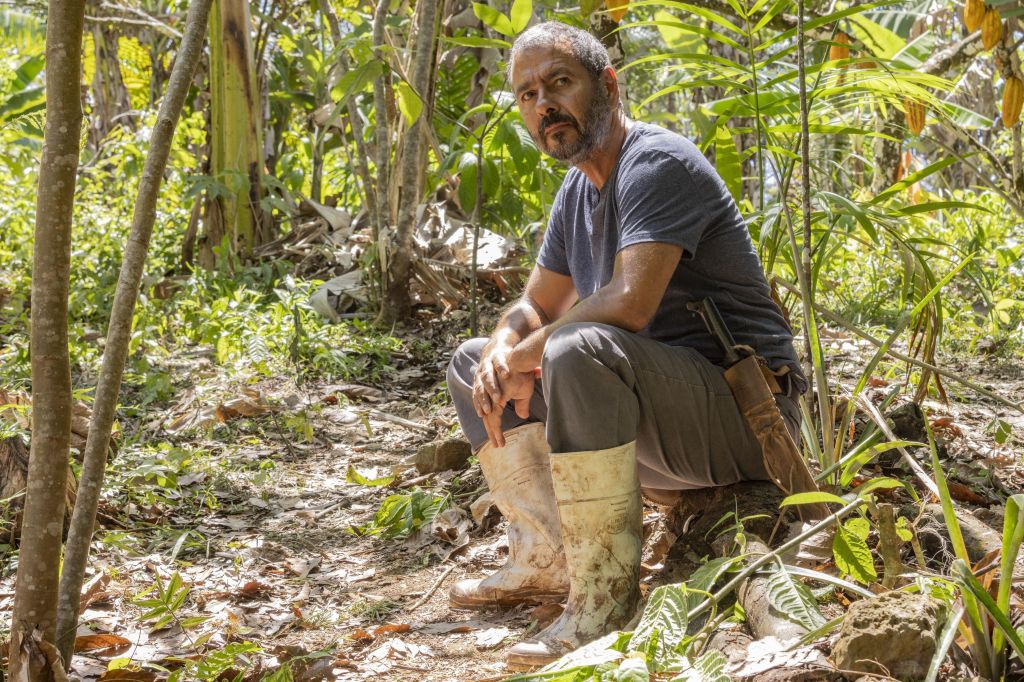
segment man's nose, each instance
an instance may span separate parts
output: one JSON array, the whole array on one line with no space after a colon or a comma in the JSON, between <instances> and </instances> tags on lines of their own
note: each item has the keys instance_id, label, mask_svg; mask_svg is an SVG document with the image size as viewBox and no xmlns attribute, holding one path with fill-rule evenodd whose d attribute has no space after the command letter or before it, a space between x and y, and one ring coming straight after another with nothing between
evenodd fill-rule
<instances>
[{"instance_id":1,"label":"man's nose","mask_svg":"<svg viewBox=\"0 0 1024 682\"><path fill-rule=\"evenodd\" d=\"M542 89L538 91L535 106L539 116L543 117L557 110L557 107L550 97L547 95L546 90Z\"/></svg>"}]
</instances>

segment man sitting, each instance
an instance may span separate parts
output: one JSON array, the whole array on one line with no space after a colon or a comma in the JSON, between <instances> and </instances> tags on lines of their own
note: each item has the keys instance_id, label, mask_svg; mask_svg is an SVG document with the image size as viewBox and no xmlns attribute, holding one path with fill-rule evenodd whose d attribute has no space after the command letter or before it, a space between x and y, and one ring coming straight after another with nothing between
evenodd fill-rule
<instances>
[{"instance_id":1,"label":"man sitting","mask_svg":"<svg viewBox=\"0 0 1024 682\"><path fill-rule=\"evenodd\" d=\"M722 353L688 303L711 296L738 342L756 350L782 378L785 392L776 399L793 433L800 420L795 398L806 387L792 343L792 334L773 299L744 222L722 180L691 141L661 128L627 119L620 106L617 79L603 45L587 32L550 21L521 33L511 50L508 73L523 121L540 150L573 166L554 201L543 245L522 297L505 312L490 338L467 341L456 351L448 370L448 384L464 431L475 450L496 504L509 520L509 560L485 580L464 580L451 589L450 602L456 608L491 608L568 598L563 615L532 639L513 646L507 657L511 667L536 667L631 621L638 607L642 517L640 485L655 498L678 495L677 491L767 478L759 445L737 407L719 366Z\"/></svg>"}]
</instances>

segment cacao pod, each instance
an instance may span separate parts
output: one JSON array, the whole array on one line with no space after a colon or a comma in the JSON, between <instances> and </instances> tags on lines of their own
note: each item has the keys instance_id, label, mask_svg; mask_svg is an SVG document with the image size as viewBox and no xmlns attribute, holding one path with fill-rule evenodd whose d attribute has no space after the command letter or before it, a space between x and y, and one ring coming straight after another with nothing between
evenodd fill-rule
<instances>
[{"instance_id":1,"label":"cacao pod","mask_svg":"<svg viewBox=\"0 0 1024 682\"><path fill-rule=\"evenodd\" d=\"M610 18L617 23L621 21L628 9L629 0L605 0L605 6L609 13Z\"/></svg>"},{"instance_id":2,"label":"cacao pod","mask_svg":"<svg viewBox=\"0 0 1024 682\"><path fill-rule=\"evenodd\" d=\"M1005 126L1009 128L1019 123L1022 106L1024 103L1024 84L1018 76L1011 76L1005 83L1003 92L1001 112L1002 120Z\"/></svg>"},{"instance_id":3,"label":"cacao pod","mask_svg":"<svg viewBox=\"0 0 1024 682\"><path fill-rule=\"evenodd\" d=\"M908 128L912 134L919 135L922 131L925 125L925 121L926 117L924 105L922 103L908 99L904 101L904 108L906 123Z\"/></svg>"},{"instance_id":4,"label":"cacao pod","mask_svg":"<svg viewBox=\"0 0 1024 682\"><path fill-rule=\"evenodd\" d=\"M897 182L903 179L910 172L912 164L912 157L911 152L908 150L903 152L896 170L894 180Z\"/></svg>"},{"instance_id":5,"label":"cacao pod","mask_svg":"<svg viewBox=\"0 0 1024 682\"><path fill-rule=\"evenodd\" d=\"M983 0L966 0L963 16L964 25L968 33L972 33L981 27L986 8Z\"/></svg>"},{"instance_id":6,"label":"cacao pod","mask_svg":"<svg viewBox=\"0 0 1024 682\"><path fill-rule=\"evenodd\" d=\"M849 47L850 41L850 37L843 32L839 31L834 36L834 43L830 46L829 55L829 60L836 60L847 59L851 56Z\"/></svg>"},{"instance_id":7,"label":"cacao pod","mask_svg":"<svg viewBox=\"0 0 1024 682\"><path fill-rule=\"evenodd\" d=\"M1002 36L1002 23L1000 15L998 11L992 8L986 8L981 27L982 35L982 43L985 50L990 49L998 43Z\"/></svg>"}]
</instances>

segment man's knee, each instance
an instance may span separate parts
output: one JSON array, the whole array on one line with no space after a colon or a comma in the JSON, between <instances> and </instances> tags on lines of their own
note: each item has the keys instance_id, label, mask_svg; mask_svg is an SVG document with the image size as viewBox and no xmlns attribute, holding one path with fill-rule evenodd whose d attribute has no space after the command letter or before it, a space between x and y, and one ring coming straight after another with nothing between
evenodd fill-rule
<instances>
[{"instance_id":1,"label":"man's knee","mask_svg":"<svg viewBox=\"0 0 1024 682\"><path fill-rule=\"evenodd\" d=\"M615 334L623 331L608 325L593 323L571 323L558 329L547 340L542 359L542 371L545 378L559 376L561 380L573 377L595 367L595 363L607 365L614 357L613 345L610 341Z\"/></svg>"},{"instance_id":2,"label":"man's knee","mask_svg":"<svg viewBox=\"0 0 1024 682\"><path fill-rule=\"evenodd\" d=\"M461 385L467 385L472 386L474 376L482 351L488 340L484 338L474 338L464 342L456 349L448 366L446 376L449 388Z\"/></svg>"}]
</instances>

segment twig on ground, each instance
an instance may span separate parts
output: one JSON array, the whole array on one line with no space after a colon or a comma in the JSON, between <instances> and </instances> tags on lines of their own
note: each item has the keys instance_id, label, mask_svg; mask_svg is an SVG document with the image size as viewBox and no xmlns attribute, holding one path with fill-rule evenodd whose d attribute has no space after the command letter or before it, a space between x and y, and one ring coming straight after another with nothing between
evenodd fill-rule
<instances>
[{"instance_id":1,"label":"twig on ground","mask_svg":"<svg viewBox=\"0 0 1024 682\"><path fill-rule=\"evenodd\" d=\"M434 429L416 422L394 415L382 411L377 409L370 409L367 413L370 417L394 423L424 433L433 433Z\"/></svg>"},{"instance_id":2,"label":"twig on ground","mask_svg":"<svg viewBox=\"0 0 1024 682\"><path fill-rule=\"evenodd\" d=\"M455 569L456 565L453 563L443 572L430 588L419 600L406 610L408 612L413 612L429 600L429 599L437 590L450 573Z\"/></svg>"}]
</instances>

